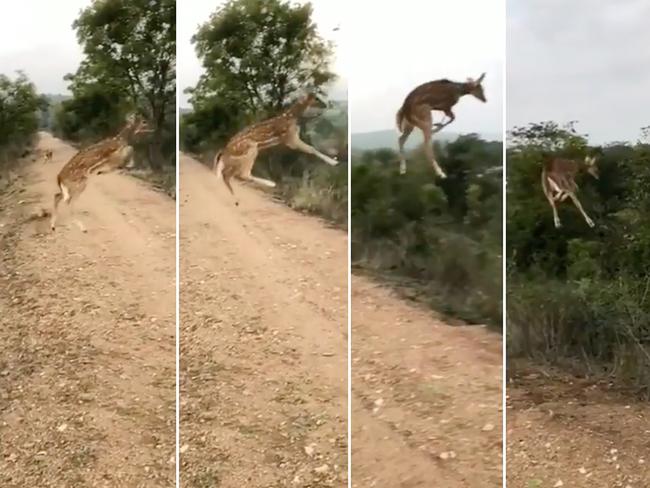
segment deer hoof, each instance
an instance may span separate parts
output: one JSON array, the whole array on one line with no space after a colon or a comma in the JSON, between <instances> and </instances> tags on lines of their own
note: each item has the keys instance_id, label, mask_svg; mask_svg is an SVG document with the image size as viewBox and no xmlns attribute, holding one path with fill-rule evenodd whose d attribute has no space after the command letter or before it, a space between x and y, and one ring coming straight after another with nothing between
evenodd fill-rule
<instances>
[{"instance_id":1,"label":"deer hoof","mask_svg":"<svg viewBox=\"0 0 650 488\"><path fill-rule=\"evenodd\" d=\"M590 219L586 221L590 228L591 227L593 228L595 225L595 223Z\"/></svg>"}]
</instances>

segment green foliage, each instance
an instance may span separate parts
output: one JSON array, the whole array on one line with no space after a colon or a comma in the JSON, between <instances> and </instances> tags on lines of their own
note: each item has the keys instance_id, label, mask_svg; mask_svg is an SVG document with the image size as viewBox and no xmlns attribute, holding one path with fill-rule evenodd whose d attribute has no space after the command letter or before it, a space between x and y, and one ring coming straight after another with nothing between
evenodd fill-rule
<instances>
[{"instance_id":1,"label":"green foliage","mask_svg":"<svg viewBox=\"0 0 650 488\"><path fill-rule=\"evenodd\" d=\"M94 140L115 132L126 112L134 108L145 114L153 131L146 156L153 169L160 169L163 163L173 164L175 160L175 62L176 40L175 21L176 13L174 0L105 0L94 2L82 11L73 24L84 53L84 58L76 73L67 76L74 99L62 103L56 117L57 130L65 137L75 140Z\"/></svg>"},{"instance_id":2,"label":"green foliage","mask_svg":"<svg viewBox=\"0 0 650 488\"><path fill-rule=\"evenodd\" d=\"M507 235L508 277L508 354L540 357L558 363L575 360L587 368L596 365L611 369L624 381L650 389L650 306L646 298L650 265L650 148L645 143L629 144L618 143L599 147L589 147L586 136L577 134L573 126L562 128L551 122L516 129L512 147L508 151ZM562 229L555 229L550 208L541 190L541 156L543 152L581 159L588 153L598 155L599 181L583 174L578 180L580 201L597 225L590 229L570 201L558 206Z\"/></svg>"},{"instance_id":3,"label":"green foliage","mask_svg":"<svg viewBox=\"0 0 650 488\"><path fill-rule=\"evenodd\" d=\"M199 153L216 144L223 144L237 130L250 123L275 114L300 92L307 90L321 91L335 77L329 70L331 59L331 46L319 36L312 18L311 4L299 5L280 0L230 0L216 10L207 22L202 25L192 40L205 71L197 85L186 90L191 96L192 112L182 118L182 147L190 152ZM320 131L324 132L326 128L321 126Z\"/></svg>"},{"instance_id":4,"label":"green foliage","mask_svg":"<svg viewBox=\"0 0 650 488\"><path fill-rule=\"evenodd\" d=\"M60 103L54 113L54 125L56 133L66 139L76 141L93 142L118 131L124 120L125 112L129 109L121 91L110 91L109 87L105 87L98 84L91 84L78 87L74 97Z\"/></svg>"},{"instance_id":5,"label":"green foliage","mask_svg":"<svg viewBox=\"0 0 650 488\"><path fill-rule=\"evenodd\" d=\"M192 92L195 99L215 96L224 100L229 107L235 104L250 112L257 113L261 110L273 112L281 108L288 98L299 90L321 88L335 77L329 70L331 47L318 34L312 18L312 7L309 3L300 5L278 0L230 0L216 10L208 22L202 25L192 39L206 72Z\"/></svg>"},{"instance_id":6,"label":"green foliage","mask_svg":"<svg viewBox=\"0 0 650 488\"><path fill-rule=\"evenodd\" d=\"M39 126L39 112L47 107L47 101L37 94L35 87L23 73L19 73L13 80L5 75L0 75L0 170L4 170L12 159L20 155L31 142Z\"/></svg>"},{"instance_id":7,"label":"green foliage","mask_svg":"<svg viewBox=\"0 0 650 488\"><path fill-rule=\"evenodd\" d=\"M502 186L499 168L502 163L502 146L500 142L486 142L474 135L466 135L444 146L436 146L437 158L448 174L448 180L437 181L432 168L420 150L409 157L407 175L398 175L398 154L388 149L361 152L352 162L352 257L357 266L382 274L389 274L417 281L424 290L427 300L437 309L472 322L486 322L500 329L501 319L501 286Z\"/></svg>"}]
</instances>

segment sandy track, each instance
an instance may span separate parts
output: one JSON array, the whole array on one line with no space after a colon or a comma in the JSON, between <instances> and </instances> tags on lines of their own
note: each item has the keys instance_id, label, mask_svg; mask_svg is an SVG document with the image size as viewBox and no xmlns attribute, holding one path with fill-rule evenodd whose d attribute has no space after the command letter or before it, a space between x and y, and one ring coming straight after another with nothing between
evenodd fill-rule
<instances>
[{"instance_id":1,"label":"sandy track","mask_svg":"<svg viewBox=\"0 0 650 488\"><path fill-rule=\"evenodd\" d=\"M174 255L175 214L173 201L128 176L113 174L93 178L78 204L78 212L89 231L84 235L63 215L56 233L48 233L47 222L27 222L22 218L38 207L51 208L57 170L76 152L73 148L43 133L38 147L54 149L54 160L44 166L40 161L28 165L23 177L10 195L3 195L0 235L3 248L0 268L0 341L3 351L0 361L0 486L6 487L173 487L174 421L175 260Z\"/></svg>"},{"instance_id":2,"label":"sandy track","mask_svg":"<svg viewBox=\"0 0 650 488\"><path fill-rule=\"evenodd\" d=\"M507 434L508 486L515 488L578 487L601 488L641 488L650 485L650 405L612 391L608 386L557 374L549 376L534 372L519 375L508 387Z\"/></svg>"},{"instance_id":3,"label":"sandy track","mask_svg":"<svg viewBox=\"0 0 650 488\"><path fill-rule=\"evenodd\" d=\"M296 213L256 189L237 184L241 204L238 208L224 186L206 167L183 155L180 168L181 326L181 482L185 487L346 487L347 479L347 234L327 227L319 220Z\"/></svg>"},{"instance_id":4,"label":"sandy track","mask_svg":"<svg viewBox=\"0 0 650 488\"><path fill-rule=\"evenodd\" d=\"M456 487L500 487L502 482L502 357L500 336L481 327L450 326L435 318L430 311L406 302L387 289L360 276L352 276L352 486L357 488L386 487L405 488Z\"/></svg>"}]
</instances>

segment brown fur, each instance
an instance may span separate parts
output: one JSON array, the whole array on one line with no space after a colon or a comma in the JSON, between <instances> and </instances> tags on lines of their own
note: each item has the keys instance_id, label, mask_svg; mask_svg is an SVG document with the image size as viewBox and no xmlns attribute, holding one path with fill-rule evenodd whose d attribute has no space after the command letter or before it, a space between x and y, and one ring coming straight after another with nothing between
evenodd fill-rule
<instances>
[{"instance_id":1,"label":"brown fur","mask_svg":"<svg viewBox=\"0 0 650 488\"><path fill-rule=\"evenodd\" d=\"M321 153L311 146L300 140L299 133L298 120L308 108L315 106L323 107L325 106L314 94L309 94L275 117L248 126L231 138L223 149L216 154L213 164L213 169L222 177L225 185L234 197L234 192L231 183L233 177L271 187L275 186L275 182L252 176L252 170L259 152L277 145L281 145L313 155L334 166L338 162Z\"/></svg>"},{"instance_id":2,"label":"brown fur","mask_svg":"<svg viewBox=\"0 0 650 488\"><path fill-rule=\"evenodd\" d=\"M114 137L108 138L81 150L71 159L66 164L57 175L57 184L59 191L54 196L54 207L52 212L51 229L55 229L58 205L63 200L70 205L77 199L86 187L88 179L92 174L100 174L114 171L126 165L132 157L132 149L130 145L130 138L136 135L147 132L145 120L141 117L131 116L122 130Z\"/></svg>"},{"instance_id":3,"label":"brown fur","mask_svg":"<svg viewBox=\"0 0 650 488\"><path fill-rule=\"evenodd\" d=\"M396 115L397 128L401 134L398 141L400 156L400 172L405 174L406 164L403 147L413 129L417 127L423 133L426 153L436 172L440 177L445 178L445 174L439 166L434 156L431 141L432 135L451 123L456 119L452 109L462 96L470 94L482 101L487 102L481 84L485 74L484 72L476 81L470 79L466 82L455 82L445 79L432 81L419 85L408 94ZM435 124L435 131L431 114L432 110L441 111L448 117L448 122Z\"/></svg>"},{"instance_id":4,"label":"brown fur","mask_svg":"<svg viewBox=\"0 0 650 488\"><path fill-rule=\"evenodd\" d=\"M559 228L561 224L557 211L556 204L570 198L589 226L594 227L594 223L584 210L576 194L579 188L575 180L579 173L584 172L591 174L594 178L598 178L598 170L596 164L595 158L586 157L584 161L578 161L569 159L549 157L544 160L541 176L541 182L543 191L553 211L555 228Z\"/></svg>"}]
</instances>

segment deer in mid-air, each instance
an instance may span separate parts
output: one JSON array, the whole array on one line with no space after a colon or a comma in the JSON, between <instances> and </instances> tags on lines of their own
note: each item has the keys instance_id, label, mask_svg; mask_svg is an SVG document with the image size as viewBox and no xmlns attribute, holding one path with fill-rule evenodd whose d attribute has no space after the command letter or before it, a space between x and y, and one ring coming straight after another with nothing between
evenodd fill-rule
<instances>
[{"instance_id":1,"label":"deer in mid-air","mask_svg":"<svg viewBox=\"0 0 650 488\"><path fill-rule=\"evenodd\" d=\"M569 197L580 212L589 226L594 227L594 222L586 213L576 195L578 187L575 181L576 176L581 172L585 172L597 179L599 178L598 168L594 157L586 156L584 161L580 161L551 157L547 157L544 162L541 177L542 189L553 211L554 222L555 228L560 228L561 224L556 207L556 203L565 201Z\"/></svg>"},{"instance_id":2,"label":"deer in mid-air","mask_svg":"<svg viewBox=\"0 0 650 488\"><path fill-rule=\"evenodd\" d=\"M53 151L51 150L47 150L44 152L43 163L44 164L45 164L51 161L53 157Z\"/></svg>"},{"instance_id":3,"label":"deer in mid-air","mask_svg":"<svg viewBox=\"0 0 650 488\"><path fill-rule=\"evenodd\" d=\"M456 82L445 79L436 80L419 85L408 94L396 116L397 127L400 134L398 141L400 158L400 173L404 174L406 170L406 162L404 154L404 144L416 126L423 134L426 154L437 174L442 178L446 178L446 175L437 162L434 155L431 141L432 135L438 132L455 120L455 116L452 109L462 96L471 95L485 103L486 99L482 85L485 74L484 72L477 80L469 79L465 82ZM433 124L431 113L432 110L441 111L449 118L446 122Z\"/></svg>"},{"instance_id":4,"label":"deer in mid-air","mask_svg":"<svg viewBox=\"0 0 650 488\"><path fill-rule=\"evenodd\" d=\"M233 177L268 187L276 187L275 182L251 175L257 157L260 151L279 145L283 145L295 150L312 155L331 165L337 165L338 161L320 152L300 139L300 129L297 120L310 108L324 109L327 105L313 93L309 93L277 116L248 126L231 138L224 148L215 157L213 166L218 176L221 176L230 193L235 196L231 183Z\"/></svg>"},{"instance_id":5,"label":"deer in mid-air","mask_svg":"<svg viewBox=\"0 0 650 488\"><path fill-rule=\"evenodd\" d=\"M127 121L125 125L116 136L105 139L81 150L66 163L57 176L57 185L59 190L54 196L54 206L51 216L51 229L55 231L58 207L61 201L67 203L72 213L72 205L79 197L86 187L88 179L91 175L103 174L123 168L133 168L133 148L130 144L133 137L144 133L152 132L147 127L146 120L138 115L132 114L127 117ZM81 222L75 219L76 224L83 233L87 231Z\"/></svg>"}]
</instances>

